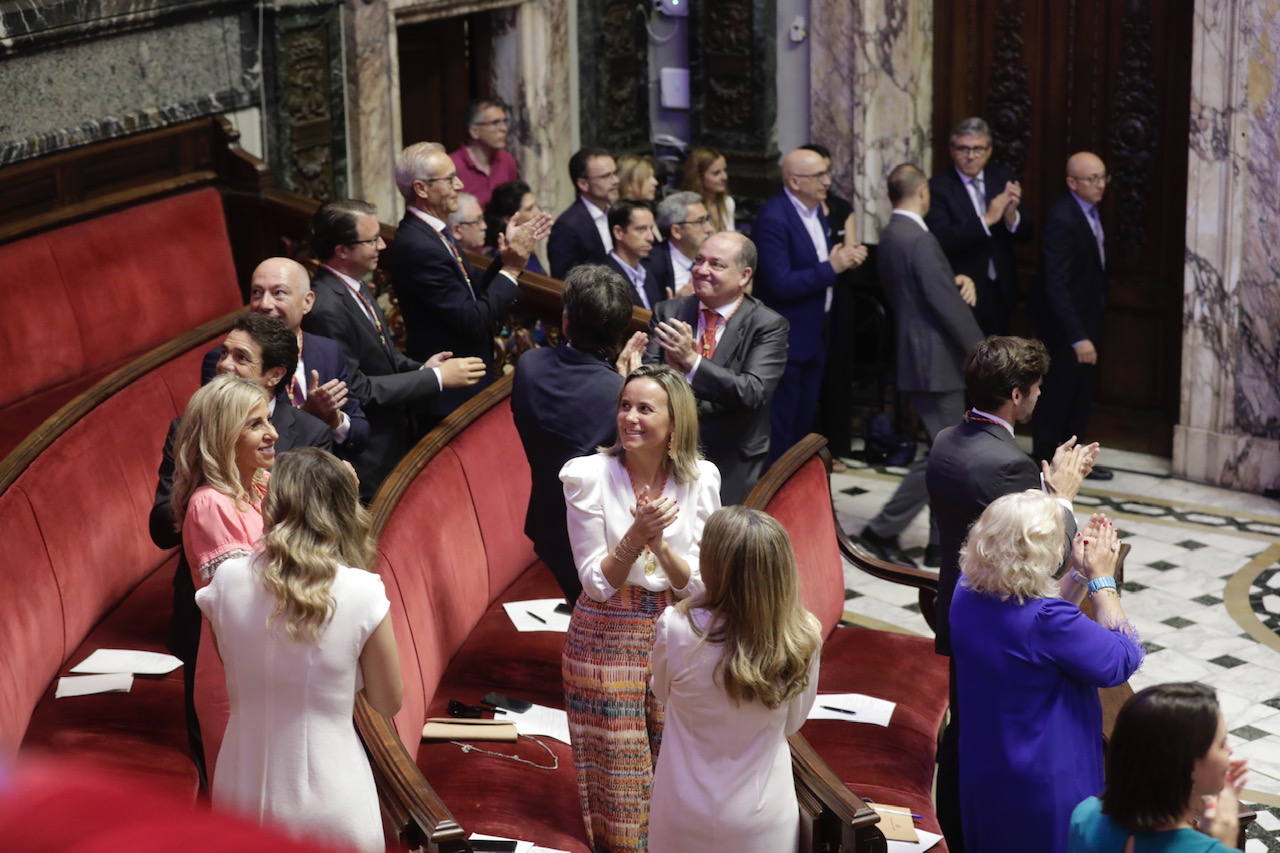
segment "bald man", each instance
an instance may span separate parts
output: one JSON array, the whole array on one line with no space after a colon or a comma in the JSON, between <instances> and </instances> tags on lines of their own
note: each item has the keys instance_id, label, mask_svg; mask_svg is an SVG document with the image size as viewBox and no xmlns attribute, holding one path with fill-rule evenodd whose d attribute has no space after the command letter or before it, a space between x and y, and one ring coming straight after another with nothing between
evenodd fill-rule
<instances>
[{"instance_id":1,"label":"bald man","mask_svg":"<svg viewBox=\"0 0 1280 853\"><path fill-rule=\"evenodd\" d=\"M782 161L783 190L763 204L751 234L758 250L759 264L752 293L790 323L787 362L770 411L771 433L769 459L775 459L815 427L830 330L829 317L837 275L862 263L867 258L866 246L849 241L832 244L823 207L831 182L831 172L821 154L804 148L789 152Z\"/></svg>"},{"instance_id":2,"label":"bald man","mask_svg":"<svg viewBox=\"0 0 1280 853\"><path fill-rule=\"evenodd\" d=\"M280 319L298 337L299 357L294 375L281 386L291 404L322 421L330 427L335 451L344 458L352 459L367 445L370 433L370 426L359 400L349 390L350 377L346 359L340 346L335 340L301 331L302 318L314 307L315 297L306 268L289 258L276 257L266 259L256 267L251 277L249 307L252 312ZM201 377L202 385L214 376L222 350L221 346L211 349L204 358Z\"/></svg>"},{"instance_id":3,"label":"bald man","mask_svg":"<svg viewBox=\"0 0 1280 853\"><path fill-rule=\"evenodd\" d=\"M1035 415L1033 455L1038 461L1052 460L1057 445L1074 435L1085 443L1094 389L1107 290L1105 235L1099 213L1108 178L1104 162L1092 152L1078 152L1069 158L1066 170L1067 192L1050 206L1045 222L1040 282L1034 300L1039 331L1050 353L1050 366ZM1110 479L1113 472L1095 465L1089 479Z\"/></svg>"}]
</instances>

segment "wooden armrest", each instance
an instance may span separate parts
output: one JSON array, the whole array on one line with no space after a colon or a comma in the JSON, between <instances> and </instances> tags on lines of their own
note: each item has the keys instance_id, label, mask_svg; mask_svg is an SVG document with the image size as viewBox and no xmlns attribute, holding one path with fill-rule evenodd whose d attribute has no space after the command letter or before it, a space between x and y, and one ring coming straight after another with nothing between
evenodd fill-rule
<instances>
[{"instance_id":1,"label":"wooden armrest","mask_svg":"<svg viewBox=\"0 0 1280 853\"><path fill-rule=\"evenodd\" d=\"M466 834L454 819L447 807L434 791L406 750L392 722L369 705L362 690L357 696L354 719L371 764L382 810L388 823L396 828L399 841L408 849L422 848L427 853L470 853Z\"/></svg>"},{"instance_id":2,"label":"wooden armrest","mask_svg":"<svg viewBox=\"0 0 1280 853\"><path fill-rule=\"evenodd\" d=\"M939 573L935 570L916 568L886 561L878 558L860 543L850 537L837 526L837 538L842 555L860 570L884 580L910 586L937 594Z\"/></svg>"},{"instance_id":3,"label":"wooden armrest","mask_svg":"<svg viewBox=\"0 0 1280 853\"><path fill-rule=\"evenodd\" d=\"M806 829L811 828L812 844L804 847L813 851L828 850L868 851L885 849L883 836L875 826L880 820L879 816L841 781L801 734L797 733L788 738L797 795Z\"/></svg>"}]
</instances>

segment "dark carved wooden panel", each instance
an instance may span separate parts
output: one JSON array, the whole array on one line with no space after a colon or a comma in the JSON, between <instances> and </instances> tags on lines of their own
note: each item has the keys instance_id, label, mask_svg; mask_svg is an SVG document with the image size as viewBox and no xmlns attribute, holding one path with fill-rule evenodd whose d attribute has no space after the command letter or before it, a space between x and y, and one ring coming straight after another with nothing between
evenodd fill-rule
<instances>
[{"instance_id":1,"label":"dark carved wooden panel","mask_svg":"<svg viewBox=\"0 0 1280 853\"><path fill-rule=\"evenodd\" d=\"M406 145L422 141L437 141L451 150L462 144L467 136L466 113L470 101L493 96L492 63L494 12L481 12L468 15L439 18L397 27L402 139Z\"/></svg>"},{"instance_id":2,"label":"dark carved wooden panel","mask_svg":"<svg viewBox=\"0 0 1280 853\"><path fill-rule=\"evenodd\" d=\"M333 3L313 6L280 8L272 14L270 44L273 61L266 64L269 79L266 119L271 168L276 181L282 186L307 197L321 199L346 196L347 179L344 91L341 50L340 7Z\"/></svg>"},{"instance_id":3,"label":"dark carved wooden panel","mask_svg":"<svg viewBox=\"0 0 1280 853\"><path fill-rule=\"evenodd\" d=\"M1090 150L1102 157L1113 179L1102 204L1110 282L1104 336L1099 345L1099 377L1091 431L1107 445L1169 455L1178 414L1192 26L1194 4L1128 0L1067 0L1051 3L1034 0L934 0L934 169L951 168L947 131L959 118L981 115L993 126L994 158L1013 165L1023 181L1024 209L1039 223L1048 205L1065 191L1065 161L1075 151ZM1042 236L1038 232L1033 243L1019 249L1020 289L1028 296L1038 277ZM1031 334L1034 329L1025 310L1017 320L1019 332Z\"/></svg>"},{"instance_id":4,"label":"dark carved wooden panel","mask_svg":"<svg viewBox=\"0 0 1280 853\"><path fill-rule=\"evenodd\" d=\"M583 146L599 146L616 152L647 150L650 146L648 43L644 19L634 0L580 0L578 7L580 106L580 138Z\"/></svg>"}]
</instances>

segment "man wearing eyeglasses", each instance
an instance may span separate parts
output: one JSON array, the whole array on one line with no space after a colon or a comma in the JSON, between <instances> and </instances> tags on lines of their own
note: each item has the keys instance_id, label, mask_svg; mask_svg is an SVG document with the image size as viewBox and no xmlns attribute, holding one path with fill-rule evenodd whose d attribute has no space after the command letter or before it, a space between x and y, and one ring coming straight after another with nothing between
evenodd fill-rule
<instances>
[{"instance_id":1,"label":"man wearing eyeglasses","mask_svg":"<svg viewBox=\"0 0 1280 853\"><path fill-rule=\"evenodd\" d=\"M1066 176L1068 192L1051 204L1045 220L1040 285L1035 295L1036 317L1041 337L1050 351L1050 365L1034 420L1033 455L1037 460L1052 460L1055 448L1074 434L1082 444L1085 440L1096 378L1098 351L1096 344L1101 337L1106 299L1107 246L1099 209L1109 179L1103 161L1093 153L1081 151L1068 158ZM1100 480L1112 479L1112 471L1095 465L1088 478Z\"/></svg>"},{"instance_id":2,"label":"man wearing eyeglasses","mask_svg":"<svg viewBox=\"0 0 1280 853\"><path fill-rule=\"evenodd\" d=\"M1021 186L1012 170L1003 164L989 162L992 154L991 132L985 120L972 116L959 122L953 129L949 140L953 168L941 170L930 179L931 204L925 222L938 240L955 273L969 276L975 283L978 300L972 310L984 335L1006 335L1018 295L1013 244L1031 240L1033 227L1021 207Z\"/></svg>"},{"instance_id":3,"label":"man wearing eyeglasses","mask_svg":"<svg viewBox=\"0 0 1280 853\"><path fill-rule=\"evenodd\" d=\"M608 209L618 200L620 182L615 160L608 151L598 148L585 148L576 152L569 160L569 174L578 194L577 200L562 212L552 227L547 249L552 276L563 280L571 268L582 263L604 264L612 247L612 239L607 220Z\"/></svg>"},{"instance_id":4,"label":"man wearing eyeglasses","mask_svg":"<svg viewBox=\"0 0 1280 853\"><path fill-rule=\"evenodd\" d=\"M494 187L519 178L518 166L512 154L507 150L509 123L508 114L504 104L497 100L483 99L470 103L467 114L467 137L464 143L449 155L456 168L465 190L476 198L481 207L488 203Z\"/></svg>"},{"instance_id":5,"label":"man wearing eyeglasses","mask_svg":"<svg viewBox=\"0 0 1280 853\"><path fill-rule=\"evenodd\" d=\"M770 459L778 457L815 427L830 330L829 316L838 275L866 261L867 248L850 237L833 245L823 205L833 178L821 155L811 149L795 149L782 160L783 189L765 203L755 221L752 236L759 253L759 268L756 273L754 295L790 322L787 364L771 410Z\"/></svg>"},{"instance_id":6,"label":"man wearing eyeglasses","mask_svg":"<svg viewBox=\"0 0 1280 853\"><path fill-rule=\"evenodd\" d=\"M692 267L699 248L714 231L711 219L700 195L689 191L681 191L668 196L657 206L656 225L665 238L665 244L654 249L649 258L649 273L656 288L661 292L678 297L692 294Z\"/></svg>"},{"instance_id":7,"label":"man wearing eyeglasses","mask_svg":"<svg viewBox=\"0 0 1280 853\"><path fill-rule=\"evenodd\" d=\"M476 253L482 253L486 246L487 226L482 208L475 196L467 192L458 193L458 207L447 218L450 233L456 244L464 250Z\"/></svg>"},{"instance_id":8,"label":"man wearing eyeglasses","mask_svg":"<svg viewBox=\"0 0 1280 853\"><path fill-rule=\"evenodd\" d=\"M389 252L392 281L404 319L409 357L422 360L439 351L482 359L487 376L474 386L451 388L425 401L424 422L432 426L493 380L493 329L520 297L517 275L527 262L534 246L549 230L550 218L546 213L512 217L501 253L482 271L475 270L448 230L447 218L458 210L462 182L453 162L439 143L421 142L406 147L397 158L395 179L407 208Z\"/></svg>"}]
</instances>

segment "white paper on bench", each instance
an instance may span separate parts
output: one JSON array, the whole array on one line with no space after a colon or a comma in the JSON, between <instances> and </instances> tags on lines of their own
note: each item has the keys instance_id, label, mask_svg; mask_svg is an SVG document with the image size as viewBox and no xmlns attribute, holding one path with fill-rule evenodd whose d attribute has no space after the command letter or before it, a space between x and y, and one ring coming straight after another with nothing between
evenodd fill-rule
<instances>
[{"instance_id":1,"label":"white paper on bench","mask_svg":"<svg viewBox=\"0 0 1280 853\"><path fill-rule=\"evenodd\" d=\"M181 660L171 655L162 653L119 649L98 649L83 661L71 669L71 673L128 673L154 675L167 674L182 665Z\"/></svg>"},{"instance_id":2,"label":"white paper on bench","mask_svg":"<svg viewBox=\"0 0 1280 853\"><path fill-rule=\"evenodd\" d=\"M69 677L59 677L55 693L55 698L60 698L111 692L130 692L133 680L133 675L129 673L110 673Z\"/></svg>"},{"instance_id":3,"label":"white paper on bench","mask_svg":"<svg viewBox=\"0 0 1280 853\"><path fill-rule=\"evenodd\" d=\"M517 630L521 632L536 631L550 631L567 632L570 619L569 614L555 612L556 607L565 603L564 598L554 598L526 601L504 602L503 607Z\"/></svg>"},{"instance_id":4,"label":"white paper on bench","mask_svg":"<svg viewBox=\"0 0 1280 853\"><path fill-rule=\"evenodd\" d=\"M569 731L566 711L533 704L530 709L522 713L509 711L497 718L515 723L519 735L539 735L551 737L569 744Z\"/></svg>"},{"instance_id":5,"label":"white paper on bench","mask_svg":"<svg viewBox=\"0 0 1280 853\"><path fill-rule=\"evenodd\" d=\"M887 853L922 853L930 849L940 841L943 836L916 829L919 841L914 843L901 841L887 841Z\"/></svg>"},{"instance_id":6,"label":"white paper on bench","mask_svg":"<svg viewBox=\"0 0 1280 853\"><path fill-rule=\"evenodd\" d=\"M887 727L897 704L862 694L850 693L843 694L818 694L807 718L808 720L823 719L867 723ZM843 709L844 712L829 710L824 706Z\"/></svg>"},{"instance_id":7,"label":"white paper on bench","mask_svg":"<svg viewBox=\"0 0 1280 853\"><path fill-rule=\"evenodd\" d=\"M531 842L497 836L493 836L477 833L473 833L468 840L511 841L516 841L515 853L532 853L536 846Z\"/></svg>"}]
</instances>

